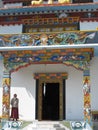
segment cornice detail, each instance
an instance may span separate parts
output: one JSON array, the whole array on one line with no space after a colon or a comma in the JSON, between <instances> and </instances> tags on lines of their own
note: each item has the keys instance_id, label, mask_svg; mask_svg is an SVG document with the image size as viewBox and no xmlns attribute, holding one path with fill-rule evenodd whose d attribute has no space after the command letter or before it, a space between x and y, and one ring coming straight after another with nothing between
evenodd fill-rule
<instances>
[{"instance_id":1,"label":"cornice detail","mask_svg":"<svg viewBox=\"0 0 98 130\"><path fill-rule=\"evenodd\" d=\"M30 13L34 14L36 13L37 14L44 14L54 12L52 13L56 13L60 12L59 13L64 11L66 13L71 12L69 13L74 12L78 12L76 11L81 12L87 12L94 11L98 11L98 3L84 3L86 4L80 3L82 4L49 4L51 5L47 4L43 4L30 6L18 7L2 8L0 9L0 13L1 17L2 15L6 15L15 14L13 15L17 14L20 15L18 14L22 15L20 14L24 15L25 13L32 14Z\"/></svg>"}]
</instances>

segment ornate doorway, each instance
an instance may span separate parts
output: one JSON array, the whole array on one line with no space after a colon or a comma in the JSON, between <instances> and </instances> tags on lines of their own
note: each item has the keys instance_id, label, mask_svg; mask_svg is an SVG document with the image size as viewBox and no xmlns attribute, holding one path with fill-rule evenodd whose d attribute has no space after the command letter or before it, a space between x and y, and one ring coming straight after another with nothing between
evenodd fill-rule
<instances>
[{"instance_id":1,"label":"ornate doorway","mask_svg":"<svg viewBox=\"0 0 98 130\"><path fill-rule=\"evenodd\" d=\"M43 83L42 86L42 120L59 120L59 83Z\"/></svg>"},{"instance_id":2,"label":"ornate doorway","mask_svg":"<svg viewBox=\"0 0 98 130\"><path fill-rule=\"evenodd\" d=\"M36 91L37 96L36 101L37 109L36 114L37 112L36 118L39 120L63 120L65 117L65 81L64 79L60 79L54 78L56 79L41 79L37 80L39 81Z\"/></svg>"}]
</instances>

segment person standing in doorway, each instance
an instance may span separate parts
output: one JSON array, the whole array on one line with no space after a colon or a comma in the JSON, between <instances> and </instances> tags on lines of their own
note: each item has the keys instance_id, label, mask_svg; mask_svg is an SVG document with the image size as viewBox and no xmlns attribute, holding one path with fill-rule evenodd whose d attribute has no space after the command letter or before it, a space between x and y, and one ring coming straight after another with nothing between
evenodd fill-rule
<instances>
[{"instance_id":1,"label":"person standing in doorway","mask_svg":"<svg viewBox=\"0 0 98 130\"><path fill-rule=\"evenodd\" d=\"M17 121L19 117L18 109L19 99L17 98L17 94L14 94L12 99L11 100L11 107L12 105L11 112L11 117L13 120L14 122L14 120Z\"/></svg>"}]
</instances>

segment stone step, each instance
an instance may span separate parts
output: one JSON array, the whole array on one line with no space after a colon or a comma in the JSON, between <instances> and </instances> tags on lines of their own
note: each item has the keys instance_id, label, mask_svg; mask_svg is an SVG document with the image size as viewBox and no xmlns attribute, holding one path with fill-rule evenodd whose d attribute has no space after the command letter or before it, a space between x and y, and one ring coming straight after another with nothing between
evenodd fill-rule
<instances>
[{"instance_id":1,"label":"stone step","mask_svg":"<svg viewBox=\"0 0 98 130\"><path fill-rule=\"evenodd\" d=\"M50 121L46 122L48 121L32 121L34 122L30 125L34 126L42 128L42 127L49 128L60 127L59 122L54 122Z\"/></svg>"},{"instance_id":2,"label":"stone step","mask_svg":"<svg viewBox=\"0 0 98 130\"><path fill-rule=\"evenodd\" d=\"M57 130L54 128L29 128L28 126L27 130Z\"/></svg>"},{"instance_id":3,"label":"stone step","mask_svg":"<svg viewBox=\"0 0 98 130\"><path fill-rule=\"evenodd\" d=\"M65 130L65 128L43 128L45 127L41 128L40 127L36 128L29 127L25 130Z\"/></svg>"},{"instance_id":4,"label":"stone step","mask_svg":"<svg viewBox=\"0 0 98 130\"><path fill-rule=\"evenodd\" d=\"M60 127L60 125L58 124L52 124L54 123L50 124L52 123L47 123L43 124L45 123L39 124L40 123L36 124L38 126L36 127L44 128L42 127L49 128Z\"/></svg>"},{"instance_id":5,"label":"stone step","mask_svg":"<svg viewBox=\"0 0 98 130\"><path fill-rule=\"evenodd\" d=\"M47 121L49 122L45 121L40 121L42 122L38 121L35 121L27 127L27 130L65 130L65 128L62 128L59 123L60 122L52 122L54 121L51 122Z\"/></svg>"}]
</instances>

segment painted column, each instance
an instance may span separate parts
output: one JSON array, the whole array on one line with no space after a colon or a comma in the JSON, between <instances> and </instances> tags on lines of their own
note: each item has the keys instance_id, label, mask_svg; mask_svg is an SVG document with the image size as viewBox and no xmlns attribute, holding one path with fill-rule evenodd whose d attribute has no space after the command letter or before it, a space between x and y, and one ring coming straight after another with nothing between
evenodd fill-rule
<instances>
[{"instance_id":1,"label":"painted column","mask_svg":"<svg viewBox=\"0 0 98 130\"><path fill-rule=\"evenodd\" d=\"M92 121L91 108L91 97L90 84L90 71L89 67L85 69L83 73L83 87L84 101L84 120L92 126Z\"/></svg>"},{"instance_id":2,"label":"painted column","mask_svg":"<svg viewBox=\"0 0 98 130\"><path fill-rule=\"evenodd\" d=\"M10 70L9 72L6 68L3 73L3 91L2 104L2 118L5 119L9 119L10 111L10 87L11 75Z\"/></svg>"}]
</instances>

